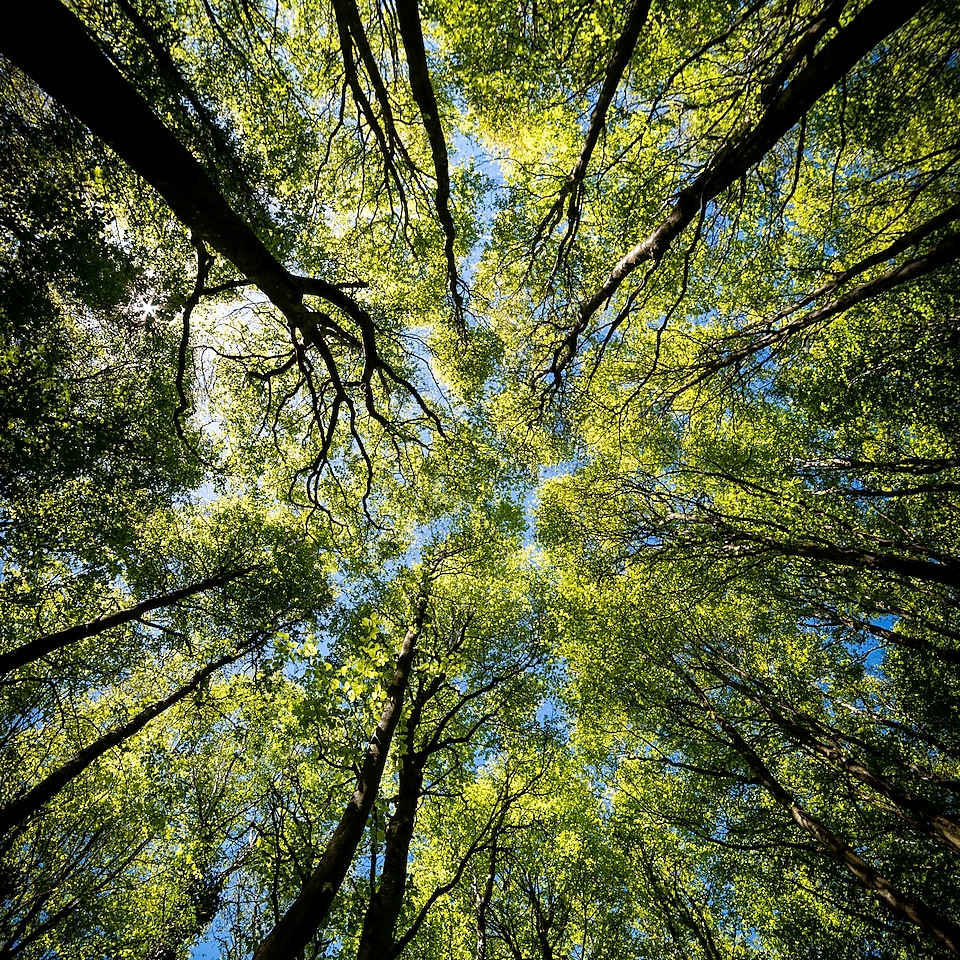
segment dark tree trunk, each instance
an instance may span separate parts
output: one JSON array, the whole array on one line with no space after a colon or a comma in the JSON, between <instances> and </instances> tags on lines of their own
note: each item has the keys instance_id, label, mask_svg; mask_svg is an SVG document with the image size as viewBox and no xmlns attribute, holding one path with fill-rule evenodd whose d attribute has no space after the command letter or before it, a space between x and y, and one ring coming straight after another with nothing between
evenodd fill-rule
<instances>
[{"instance_id":1,"label":"dark tree trunk","mask_svg":"<svg viewBox=\"0 0 960 960\"><path fill-rule=\"evenodd\" d=\"M807 558L849 568L889 573L906 578L953 587L960 583L960 563L950 559L936 560L923 560L886 553L836 545L802 544L777 544L770 542L769 546L772 551L787 557Z\"/></svg>"},{"instance_id":2,"label":"dark tree trunk","mask_svg":"<svg viewBox=\"0 0 960 960\"><path fill-rule=\"evenodd\" d=\"M580 304L577 318L556 350L549 374L558 379L577 353L579 337L587 328L594 314L606 304L624 281L641 263L660 261L677 238L699 215L706 205L758 163L792 127L799 123L813 105L878 44L913 17L924 5L924 0L873 0L823 45L782 89L771 90L768 104L759 120L731 137L690 184L680 191L669 214L646 238L623 257L596 292Z\"/></svg>"},{"instance_id":3,"label":"dark tree trunk","mask_svg":"<svg viewBox=\"0 0 960 960\"><path fill-rule=\"evenodd\" d=\"M137 733L152 720L199 688L201 684L217 670L240 659L249 650L249 645L243 651L220 657L197 672L187 684L168 696L146 707L128 722L117 727L77 753L72 759L51 773L19 799L12 801L0 810L0 836L4 835L19 824L35 814L69 783L78 777L94 762L112 748L121 744Z\"/></svg>"},{"instance_id":4,"label":"dark tree trunk","mask_svg":"<svg viewBox=\"0 0 960 960\"><path fill-rule=\"evenodd\" d=\"M790 740L833 764L854 779L867 786L892 803L903 813L906 819L937 838L955 854L960 855L960 826L933 803L922 797L899 787L886 777L851 757L842 749L838 739L828 727L803 715L777 697L767 685L758 682L759 689L753 689L748 681L739 681L719 670L715 665L705 664L706 669L727 684L760 706L772 722L777 725Z\"/></svg>"},{"instance_id":5,"label":"dark tree trunk","mask_svg":"<svg viewBox=\"0 0 960 960\"><path fill-rule=\"evenodd\" d=\"M705 710L724 733L730 743L745 761L762 785L777 803L781 805L795 823L816 840L831 859L840 864L864 887L872 892L895 913L915 924L932 936L954 955L960 956L960 926L921 901L904 892L863 859L837 835L797 804L791 794L774 776L732 723L713 709L703 690L688 676L685 681L697 694Z\"/></svg>"},{"instance_id":6,"label":"dark tree trunk","mask_svg":"<svg viewBox=\"0 0 960 960\"><path fill-rule=\"evenodd\" d=\"M34 662L53 652L78 641L97 635L117 626L137 620L148 612L170 606L197 594L225 585L254 569L249 567L222 573L182 588L150 598L132 606L81 624L42 636L13 650L0 654L0 676Z\"/></svg>"},{"instance_id":7,"label":"dark tree trunk","mask_svg":"<svg viewBox=\"0 0 960 960\"><path fill-rule=\"evenodd\" d=\"M315 870L285 914L262 942L254 955L254 960L290 960L298 955L321 927L353 861L379 788L392 737L400 718L417 642L424 623L429 597L426 582L418 599L414 619L403 641L380 721L367 746L354 792Z\"/></svg>"},{"instance_id":8,"label":"dark tree trunk","mask_svg":"<svg viewBox=\"0 0 960 960\"><path fill-rule=\"evenodd\" d=\"M416 814L422 792L427 753L415 753L405 757L400 776L400 781L395 810L388 824L383 867L377 889L373 892L366 912L356 960L384 960L392 955L396 927L403 904L406 885L409 848L412 841Z\"/></svg>"},{"instance_id":9,"label":"dark tree trunk","mask_svg":"<svg viewBox=\"0 0 960 960\"><path fill-rule=\"evenodd\" d=\"M0 51L108 145L163 197L179 220L200 239L233 263L244 277L259 287L293 324L301 322L303 282L280 264L248 222L234 211L199 162L161 122L148 104L106 57L86 31L81 21L58 0L34 0L7 19L0 34ZM331 283L312 278L311 290L359 321L357 304Z\"/></svg>"},{"instance_id":10,"label":"dark tree trunk","mask_svg":"<svg viewBox=\"0 0 960 960\"><path fill-rule=\"evenodd\" d=\"M425 686L420 686L414 699L407 725L404 750L400 763L399 787L394 810L387 827L383 869L376 889L371 891L371 899L366 912L356 960L384 960L393 954L395 931L402 907L406 886L408 856L417 811L422 794L426 764L433 751L428 743L419 751L416 746L424 708L442 687L444 679L441 674Z\"/></svg>"},{"instance_id":11,"label":"dark tree trunk","mask_svg":"<svg viewBox=\"0 0 960 960\"><path fill-rule=\"evenodd\" d=\"M486 864L487 868L482 887L474 880L474 907L476 927L476 941L475 960L487 960L488 946L489 910L493 898L494 888L497 872L497 858L499 851L499 841L502 821L497 825L492 834L489 860Z\"/></svg>"}]
</instances>

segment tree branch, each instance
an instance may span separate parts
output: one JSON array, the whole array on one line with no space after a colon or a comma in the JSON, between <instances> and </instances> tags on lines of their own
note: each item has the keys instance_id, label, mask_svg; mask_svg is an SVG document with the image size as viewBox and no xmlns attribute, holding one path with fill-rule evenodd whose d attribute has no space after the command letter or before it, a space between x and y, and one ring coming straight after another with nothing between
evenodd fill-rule
<instances>
[{"instance_id":1,"label":"tree branch","mask_svg":"<svg viewBox=\"0 0 960 960\"><path fill-rule=\"evenodd\" d=\"M444 252L447 265L448 283L453 304L455 321L461 330L466 329L454 248L456 231L450 207L450 182L448 166L448 154L436 98L430 78L423 38L417 0L396 0L397 18L407 61L411 90L419 108L432 154L437 182L436 201L437 214L445 237Z\"/></svg>"},{"instance_id":2,"label":"tree branch","mask_svg":"<svg viewBox=\"0 0 960 960\"><path fill-rule=\"evenodd\" d=\"M547 389L557 389L564 372L577 353L581 335L587 330L593 317L617 291L622 283L643 262L658 264L676 239L706 205L758 163L766 154L804 115L810 108L880 42L913 17L924 5L927 0L872 0L824 46L773 100L755 125L748 124L719 149L690 184L681 189L668 216L643 240L622 258L596 292L581 302L577 317L554 352L551 365L543 374L552 381ZM622 323L625 318L622 312L615 323Z\"/></svg>"},{"instance_id":3,"label":"tree branch","mask_svg":"<svg viewBox=\"0 0 960 960\"><path fill-rule=\"evenodd\" d=\"M387 692L380 720L367 745L353 795L329 841L321 859L300 893L255 952L253 960L287 960L301 951L320 928L350 867L378 791L393 735L399 722L417 643L425 621L429 597L429 580L425 575L416 604L413 620L402 642L393 678Z\"/></svg>"},{"instance_id":4,"label":"tree branch","mask_svg":"<svg viewBox=\"0 0 960 960\"><path fill-rule=\"evenodd\" d=\"M53 652L78 641L100 634L116 626L138 620L150 611L174 605L180 601L231 582L258 568L251 566L224 572L179 589L162 594L94 620L42 636L13 650L0 654L0 676L32 663Z\"/></svg>"}]
</instances>

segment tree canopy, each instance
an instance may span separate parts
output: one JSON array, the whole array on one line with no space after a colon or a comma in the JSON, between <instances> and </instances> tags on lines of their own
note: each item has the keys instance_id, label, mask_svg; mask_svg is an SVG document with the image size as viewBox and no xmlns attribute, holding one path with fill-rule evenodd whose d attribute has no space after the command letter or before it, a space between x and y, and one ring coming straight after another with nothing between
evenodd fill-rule
<instances>
[{"instance_id":1,"label":"tree canopy","mask_svg":"<svg viewBox=\"0 0 960 960\"><path fill-rule=\"evenodd\" d=\"M338 957L362 960L748 960L960 957L960 11L952 0L520 0L112 0L31 0L0 32L0 958L31 960Z\"/></svg>"}]
</instances>

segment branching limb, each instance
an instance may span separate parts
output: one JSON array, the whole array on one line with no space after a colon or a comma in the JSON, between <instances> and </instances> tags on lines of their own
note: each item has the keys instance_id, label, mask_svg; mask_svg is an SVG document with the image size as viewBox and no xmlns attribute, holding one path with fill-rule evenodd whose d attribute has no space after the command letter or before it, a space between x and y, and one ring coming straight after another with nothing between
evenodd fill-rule
<instances>
[{"instance_id":1,"label":"branching limb","mask_svg":"<svg viewBox=\"0 0 960 960\"><path fill-rule=\"evenodd\" d=\"M413 619L402 642L393 677L387 692L380 720L366 747L353 794L319 862L297 898L255 952L253 960L284 960L302 950L322 924L349 869L362 836L379 787L393 735L399 722L417 643L425 622L430 593L430 578L426 575L417 598Z\"/></svg>"},{"instance_id":2,"label":"branching limb","mask_svg":"<svg viewBox=\"0 0 960 960\"><path fill-rule=\"evenodd\" d=\"M389 96L376 59L373 54L355 0L333 0L334 11L342 44L344 40L355 46L373 89L382 119L385 150L385 160L392 160L395 151L399 153L409 170L416 176L421 172L410 156L396 129L396 124ZM345 49L344 56L348 56Z\"/></svg>"},{"instance_id":3,"label":"branching limb","mask_svg":"<svg viewBox=\"0 0 960 960\"><path fill-rule=\"evenodd\" d=\"M12 830L34 816L69 783L78 777L94 762L114 747L124 742L142 729L153 719L192 693L217 670L240 659L256 641L249 642L237 652L224 655L196 672L189 682L166 697L144 708L129 721L116 727L81 750L71 759L48 775L39 783L19 797L0 809L0 836Z\"/></svg>"},{"instance_id":4,"label":"branching limb","mask_svg":"<svg viewBox=\"0 0 960 960\"><path fill-rule=\"evenodd\" d=\"M339 37L345 80L361 113L374 136L384 165L385 176L396 190L404 223L408 221L408 209L405 184L396 167L394 157L399 139L392 125L392 114L375 61L373 65L377 95L383 90L380 106L387 132L381 124L366 93L361 86L353 53L354 44L364 45L369 58L369 48L358 13L350 0L334 0L333 4ZM405 150L400 143L400 148L408 161Z\"/></svg>"},{"instance_id":5,"label":"branching limb","mask_svg":"<svg viewBox=\"0 0 960 960\"><path fill-rule=\"evenodd\" d=\"M847 870L862 886L871 891L895 913L918 926L936 938L951 954L960 956L960 927L948 917L942 915L928 905L904 892L856 853L846 842L799 805L794 797L774 775L736 727L725 717L715 710L705 691L684 671L683 679L699 697L705 713L712 718L728 739L731 745L747 764L773 799L784 809L798 826L815 839L828 856Z\"/></svg>"},{"instance_id":6,"label":"branching limb","mask_svg":"<svg viewBox=\"0 0 960 960\"><path fill-rule=\"evenodd\" d=\"M437 215L444 234L444 252L447 265L448 283L453 305L455 321L461 331L465 329L464 311L454 247L456 231L450 207L450 182L447 149L435 94L429 74L417 0L396 0L396 13L402 41L407 61L411 90L419 109L432 154L437 182L436 199Z\"/></svg>"},{"instance_id":7,"label":"branching limb","mask_svg":"<svg viewBox=\"0 0 960 960\"><path fill-rule=\"evenodd\" d=\"M736 367L765 350L779 346L802 331L823 325L855 306L930 274L960 259L960 234L950 234L923 255L907 261L879 276L858 285L819 309L810 311L792 320L787 319L819 296L831 292L875 263L887 261L909 245L904 238L845 272L841 277L825 285L756 327L758 334L741 347L723 352L715 358L694 363L691 369L700 371L673 393L674 398L680 391L694 388L725 368ZM951 219L960 217L960 208L954 207ZM736 335L739 340L745 335L742 330Z\"/></svg>"},{"instance_id":8,"label":"branching limb","mask_svg":"<svg viewBox=\"0 0 960 960\"><path fill-rule=\"evenodd\" d=\"M188 442L184 433L182 419L188 408L189 404L184 385L185 373L189 347L191 315L205 292L208 273L213 260L202 241L194 234L191 238L197 253L197 272L194 288L187 300L182 315L182 333L179 345L175 385L179 403L173 414L175 429L180 440L186 445Z\"/></svg>"},{"instance_id":9,"label":"branching limb","mask_svg":"<svg viewBox=\"0 0 960 960\"><path fill-rule=\"evenodd\" d=\"M101 51L76 15L56 0L39 0L30 7L30 15L16 18L0 35L0 51L104 141L161 195L178 219L191 229L195 243L216 251L235 265L241 276L257 286L295 329L313 321L303 305L304 294L319 296L358 326L364 357L363 383L369 386L379 371L409 394L433 425L439 429L441 421L410 382L378 354L377 327L367 310L340 285L320 279L295 276L280 263L245 219L232 209L210 176ZM446 202L450 190L443 151L440 204L450 227L452 222ZM329 350L323 360L329 371L337 365ZM411 54L413 62L426 69L421 37L420 61ZM432 123L433 139L440 130L434 106ZM350 343L350 337L339 327L338 340ZM369 411L373 402L371 390L364 399ZM334 409L344 401L338 394L333 403ZM377 410L381 424L387 422Z\"/></svg>"},{"instance_id":10,"label":"branching limb","mask_svg":"<svg viewBox=\"0 0 960 960\"><path fill-rule=\"evenodd\" d=\"M909 20L924 6L925 0L898 3L893 0L872 0L824 46L771 102L755 125L747 123L720 148L692 181L680 191L668 215L650 234L623 257L594 294L581 302L576 319L567 330L562 342L556 349L550 369L543 374L548 380L547 390L556 390L555 384L578 351L580 337L588 330L593 317L612 297L639 265L645 262L659 263L677 238L705 206L762 160L768 152L805 114L810 108L880 42Z\"/></svg>"},{"instance_id":11,"label":"branching limb","mask_svg":"<svg viewBox=\"0 0 960 960\"><path fill-rule=\"evenodd\" d=\"M623 30L617 39L607 65L601 89L591 115L587 131L580 154L551 209L538 228L534 243L534 247L555 228L562 214L564 202L569 198L566 214L567 220L567 229L557 260L562 260L563 250L572 244L580 218L586 171L599 137L605 126L607 112L630 62L632 55L649 12L651 0L632 0Z\"/></svg>"},{"instance_id":12,"label":"branching limb","mask_svg":"<svg viewBox=\"0 0 960 960\"><path fill-rule=\"evenodd\" d=\"M176 605L181 601L225 585L253 571L256 567L245 567L220 573L176 590L150 598L132 606L97 618L88 622L43 635L21 646L0 655L0 676L36 661L60 649L89 637L95 636L120 625L138 620L151 611Z\"/></svg>"}]
</instances>

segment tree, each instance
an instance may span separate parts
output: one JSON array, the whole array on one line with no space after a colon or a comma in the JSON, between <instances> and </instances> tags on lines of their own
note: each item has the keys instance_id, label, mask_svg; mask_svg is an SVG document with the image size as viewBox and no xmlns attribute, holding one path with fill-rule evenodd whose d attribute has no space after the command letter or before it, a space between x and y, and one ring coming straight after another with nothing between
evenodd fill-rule
<instances>
[{"instance_id":1,"label":"tree","mask_svg":"<svg viewBox=\"0 0 960 960\"><path fill-rule=\"evenodd\" d=\"M173 960L200 945L227 958L461 956L484 960L575 957L932 956L958 952L960 691L957 265L959 21L951 0L763 0L510 3L128 0L102 5L36 0L0 35L0 386L0 954L58 960L95 954Z\"/></svg>"}]
</instances>

